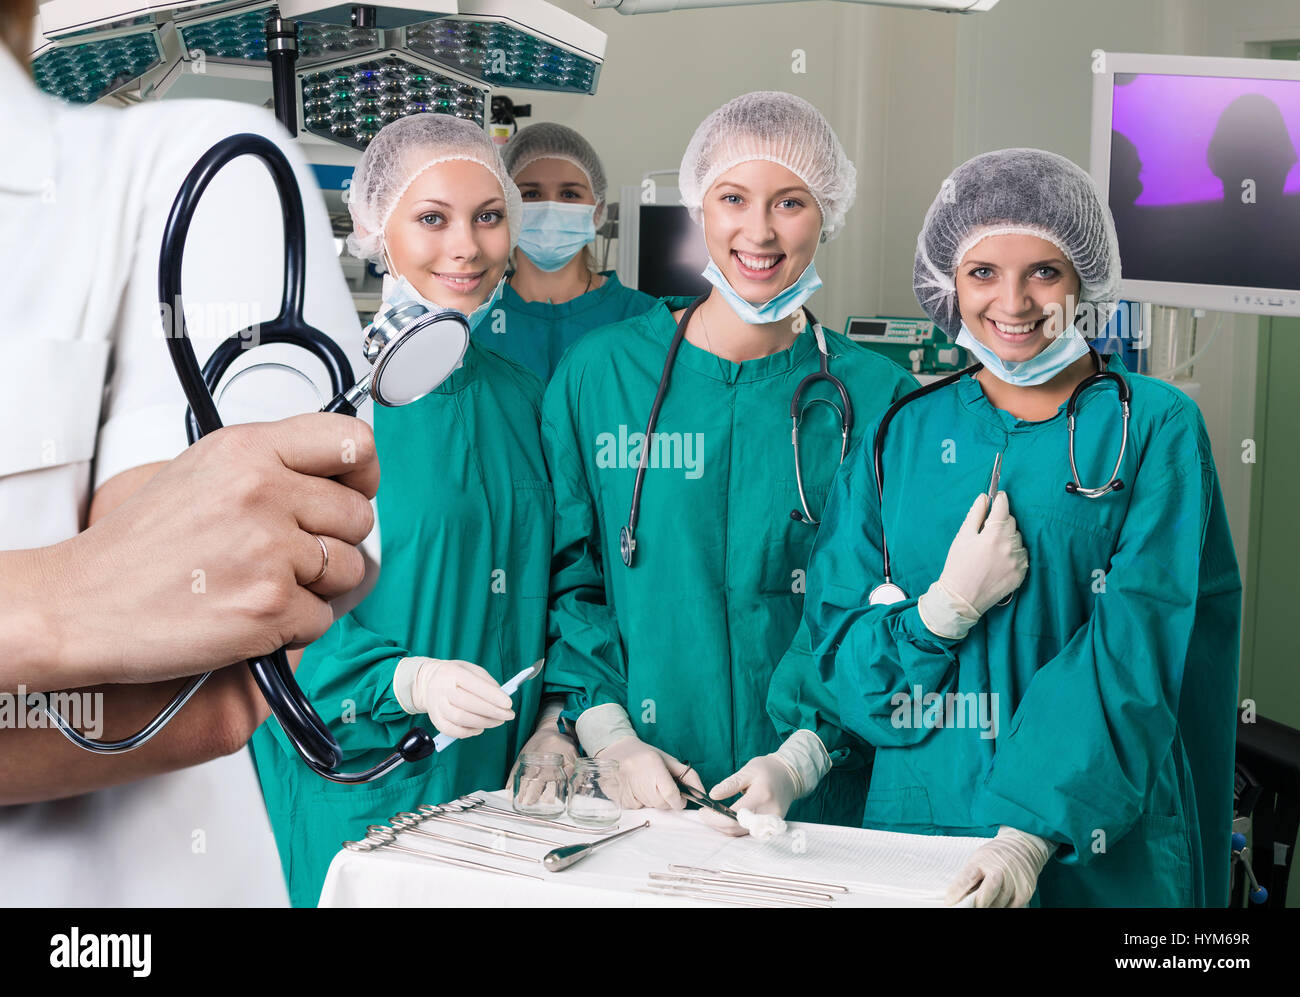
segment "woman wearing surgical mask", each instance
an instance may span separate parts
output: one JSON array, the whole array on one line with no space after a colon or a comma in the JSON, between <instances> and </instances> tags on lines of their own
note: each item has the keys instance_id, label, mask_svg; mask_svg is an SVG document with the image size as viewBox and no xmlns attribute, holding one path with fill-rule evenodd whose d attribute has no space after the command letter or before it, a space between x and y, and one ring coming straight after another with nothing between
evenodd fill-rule
<instances>
[{"instance_id":1,"label":"woman wearing surgical mask","mask_svg":"<svg viewBox=\"0 0 1300 997\"><path fill-rule=\"evenodd\" d=\"M444 751L368 784L342 787L319 777L303 764L274 720L261 727L252 741L293 904L316 904L330 859L344 841L406 809L504 785L512 761L534 732L541 683L526 683L511 701L499 685L543 657L553 499L538 438L542 385L533 375L470 338L461 362L432 393L402 408L376 407L373 426L384 473L378 497L383 569L372 593L306 650L296 677L345 750L345 769L363 769L387 754L417 716L431 731L465 739ZM478 324L499 292L520 214L519 197L491 140L474 124L445 115L419 114L391 122L372 140L355 171L349 205L355 228L347 244L354 257L386 261L384 308L414 299L437 311L453 309ZM552 724L540 737L551 751L577 752Z\"/></svg>"},{"instance_id":2,"label":"woman wearing surgical mask","mask_svg":"<svg viewBox=\"0 0 1300 997\"><path fill-rule=\"evenodd\" d=\"M603 166L590 144L574 130L556 123L538 123L521 130L503 148L504 161L523 198L522 226L514 257L515 268L503 288L501 300L477 332L483 342L526 366L545 381L549 380L565 349L588 330L646 312L657 299L622 285L612 271L598 272L590 247L606 211L606 182Z\"/></svg>"},{"instance_id":3,"label":"woman wearing surgical mask","mask_svg":"<svg viewBox=\"0 0 1300 997\"><path fill-rule=\"evenodd\" d=\"M542 436L556 491L556 531L546 676L548 692L562 693L585 753L619 762L628 805L682 808L676 777L697 788L714 785L754 756L779 755L746 802L772 792L803 796L847 748L834 729L833 704L810 696L784 746L766 712L769 681L799 626L805 564L825 495L841 457L842 427L835 410L843 401L827 381L813 383L803 392L800 449L804 510L791 443L791 402L803 379L820 369L819 337L800 308L821 284L812 261L820 242L840 230L854 194L855 171L829 125L813 106L790 94L766 92L740 96L706 118L683 157L679 188L709 247L711 292L686 314L691 301L665 299L645 314L589 333L569 350L546 391ZM850 446L873 416L916 384L903 369L833 332L823 331L829 371L843 382L856 415ZM859 805L826 797L810 802L806 817L857 822L864 775L854 772ZM619 555L642 453L647 455L631 567ZM658 415L647 453L642 435L653 406Z\"/></svg>"},{"instance_id":4,"label":"woman wearing surgical mask","mask_svg":"<svg viewBox=\"0 0 1300 997\"><path fill-rule=\"evenodd\" d=\"M973 898L976 906L1222 906L1227 903L1241 586L1206 428L1195 403L1167 383L1128 372L1116 356L1104 361L1078 331L1105 319L1118 289L1120 266L1112 219L1089 175L1058 155L1031 149L1010 149L978 156L954 170L931 205L918 240L913 280L920 304L941 329L971 351L983 367L898 406L881 440L883 477L878 482L870 447L859 448L836 479L809 566L805 615L815 655L805 686L832 683L846 727L876 747L864 826L917 833L987 836L947 892L950 904ZM881 532L888 543L894 592L870 597L884 578ZM1127 429L1115 378L1084 382L1101 370L1113 373L1131 396ZM999 489L991 505L985 492L1000 453ZM1074 420L1066 410L1078 390Z\"/></svg>"}]
</instances>

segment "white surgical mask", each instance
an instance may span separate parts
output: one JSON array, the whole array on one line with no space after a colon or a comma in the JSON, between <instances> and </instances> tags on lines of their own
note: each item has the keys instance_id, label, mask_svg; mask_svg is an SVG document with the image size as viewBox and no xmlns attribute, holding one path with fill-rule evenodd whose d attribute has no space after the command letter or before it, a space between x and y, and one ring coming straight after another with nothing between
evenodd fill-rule
<instances>
[{"instance_id":1,"label":"white surgical mask","mask_svg":"<svg viewBox=\"0 0 1300 997\"><path fill-rule=\"evenodd\" d=\"M406 300L417 301L432 312L455 311L465 315L460 309L441 305L425 297L404 276L394 279L391 271L383 275L382 297L385 305L391 307L400 301ZM500 296L505 277L504 272L492 293L486 300L465 317L472 332L488 313Z\"/></svg>"},{"instance_id":2,"label":"white surgical mask","mask_svg":"<svg viewBox=\"0 0 1300 997\"><path fill-rule=\"evenodd\" d=\"M524 203L522 224L517 247L540 269L546 272L559 271L585 246L595 240L594 214L597 205L591 204L543 201Z\"/></svg>"},{"instance_id":3,"label":"white surgical mask","mask_svg":"<svg viewBox=\"0 0 1300 997\"><path fill-rule=\"evenodd\" d=\"M994 376L1006 383L1018 386L1030 386L1042 384L1050 380L1088 352L1088 341L1073 324L1049 342L1044 349L1034 356L1023 361L1005 362L990 348L978 340L963 322L955 343L969 351Z\"/></svg>"}]
</instances>

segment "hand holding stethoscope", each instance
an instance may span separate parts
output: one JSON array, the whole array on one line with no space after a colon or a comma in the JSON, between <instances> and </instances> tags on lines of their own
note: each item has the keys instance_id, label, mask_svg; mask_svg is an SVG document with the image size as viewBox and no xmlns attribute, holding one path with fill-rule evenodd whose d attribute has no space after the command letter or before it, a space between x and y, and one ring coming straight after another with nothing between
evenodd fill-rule
<instances>
[{"instance_id":1,"label":"hand holding stethoscope","mask_svg":"<svg viewBox=\"0 0 1300 997\"><path fill-rule=\"evenodd\" d=\"M355 384L349 361L339 345L303 320L306 243L302 198L291 166L281 150L266 137L248 133L231 136L212 147L189 172L176 198L164 230L159 267L159 302L174 321L166 336L167 346L190 408L185 421L190 442L223 426L212 394L234 361L248 351L251 330L243 330L220 343L201 371L187 332L182 302L181 277L185 241L200 198L219 170L239 156L251 155L261 159L270 172L280 198L284 227L284 279L281 309L275 319L258 327L256 345L286 343L308 351L325 365L335 396L321 411L352 415L367 396L384 406L406 405L432 392L458 366L468 346L470 327L464 316L454 311L433 312L415 301L387 302L367 331L363 351L372 368ZM342 783L368 782L402 763L427 757L435 751L434 737L422 728L411 728L387 758L366 771L338 773L342 749L298 686L283 648L247 662L267 703L306 764L323 777ZM205 673L190 680L164 709L141 731L114 742L93 741L76 731L53 709L46 710L61 733L79 747L95 753L116 754L140 747L163 729L212 673ZM239 372L231 381L268 366L291 369L263 363ZM323 553L322 576L328 564L328 548L318 536Z\"/></svg>"}]
</instances>

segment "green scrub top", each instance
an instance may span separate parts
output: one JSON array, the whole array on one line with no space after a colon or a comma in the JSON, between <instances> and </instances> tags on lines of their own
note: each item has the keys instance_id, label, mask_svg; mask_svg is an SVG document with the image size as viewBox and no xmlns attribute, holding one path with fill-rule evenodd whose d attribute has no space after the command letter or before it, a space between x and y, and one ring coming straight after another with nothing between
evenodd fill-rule
<instances>
[{"instance_id":1,"label":"green scrub top","mask_svg":"<svg viewBox=\"0 0 1300 997\"><path fill-rule=\"evenodd\" d=\"M524 368L471 340L462 366L432 394L404 408L375 407L374 427L382 474L378 498L381 574L368 597L306 650L296 678L345 751L343 770L362 770L384 759L412 725L435 731L427 717L405 714L392 692L392 677L400 659L409 655L476 662L501 683L543 657L553 505L539 438L541 384ZM330 862L343 841L363 838L367 824L385 824L398 812L447 801L467 792L502 788L515 757L533 731L541 690L537 681L527 683L513 696L516 720L454 744L426 760L403 764L375 782L350 786L328 782L305 766L273 717L255 731L252 746L293 905L315 905Z\"/></svg>"},{"instance_id":2,"label":"green scrub top","mask_svg":"<svg viewBox=\"0 0 1300 997\"><path fill-rule=\"evenodd\" d=\"M634 567L625 566L619 554L619 530L628 520L642 437L676 324L671 311L690 304L684 299L664 299L646 314L591 332L570 349L547 390L543 405L543 441L556 495L556 522L546 678L548 690L567 694L570 717L607 702L623 705L641 739L693 764L709 788L755 756L776 750L781 740L765 709L772 672L796 635L803 599L805 566L816 528L791 516L800 507L791 441L790 404L799 381L820 368L812 331L799 335L790 349L737 365L683 341L661 409L643 487ZM856 413L854 439L885 406L917 385L896 363L828 330L829 369L846 384ZM801 430L803 474L812 514L819 516L841 453L840 421L833 410L818 403L807 410ZM803 805L795 818L857 824L866 783L861 759L835 743L836 761L858 765L843 790L858 802L831 799L837 779ZM821 381L804 396L840 400L833 388Z\"/></svg>"},{"instance_id":3,"label":"green scrub top","mask_svg":"<svg viewBox=\"0 0 1300 997\"><path fill-rule=\"evenodd\" d=\"M526 301L507 283L503 285L501 299L474 333L487 345L524 365L545 382L550 380L562 356L569 346L590 330L646 312L657 303L657 298L622 285L612 270L601 273L605 280L601 286L568 301L556 304L539 301Z\"/></svg>"},{"instance_id":4,"label":"green scrub top","mask_svg":"<svg viewBox=\"0 0 1300 997\"><path fill-rule=\"evenodd\" d=\"M991 835L1004 824L1061 844L1039 878L1036 902L1048 906L1221 906L1227 904L1241 585L1207 433L1195 403L1165 382L1128 373L1112 358L1133 391L1130 436L1119 475L1125 486L1096 500L1071 494L1065 407L1045 422L1027 422L991 405L973 376L904 405L886 431L882 512L869 446L859 447L837 478L810 562L805 615L815 657L802 684L835 688L845 726L877 747L863 826L926 834ZM921 623L916 600L941 573L950 544L976 496L987 489L995 456L1002 452L1001 479L1028 553L1028 573L1008 606L991 608L962 641L937 639ZM1122 423L1115 387L1089 387L1078 402L1076 455L1083 486L1104 485L1119 453ZM883 516L895 582L910 598L889 606L868 606L867 595L882 579L880 533Z\"/></svg>"}]
</instances>

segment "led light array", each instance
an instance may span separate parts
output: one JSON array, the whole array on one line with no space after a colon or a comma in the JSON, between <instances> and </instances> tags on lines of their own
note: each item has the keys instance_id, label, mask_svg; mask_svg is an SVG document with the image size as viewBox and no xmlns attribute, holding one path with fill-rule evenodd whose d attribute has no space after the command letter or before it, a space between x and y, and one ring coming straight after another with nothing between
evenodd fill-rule
<instances>
[{"instance_id":1,"label":"led light array","mask_svg":"<svg viewBox=\"0 0 1300 997\"><path fill-rule=\"evenodd\" d=\"M426 112L450 114L484 126L485 92L394 55L382 59L365 61L324 71L302 75L303 121L306 130L363 149L383 126L401 116Z\"/></svg>"},{"instance_id":2,"label":"led light array","mask_svg":"<svg viewBox=\"0 0 1300 997\"><path fill-rule=\"evenodd\" d=\"M37 57L32 63L33 75L38 86L47 93L74 103L92 103L152 69L161 62L162 56L153 29L122 34L99 40L57 46Z\"/></svg>"},{"instance_id":3,"label":"led light array","mask_svg":"<svg viewBox=\"0 0 1300 997\"><path fill-rule=\"evenodd\" d=\"M485 82L500 86L512 85L569 92L589 93L593 90L596 68L595 63L503 23L443 18L411 26L406 33L407 46L413 51L434 61L449 65Z\"/></svg>"},{"instance_id":4,"label":"led light array","mask_svg":"<svg viewBox=\"0 0 1300 997\"><path fill-rule=\"evenodd\" d=\"M248 61L266 60L265 24L272 6L266 7L224 17L220 17L183 25L178 28L186 51L192 53L201 51L206 58Z\"/></svg>"}]
</instances>

